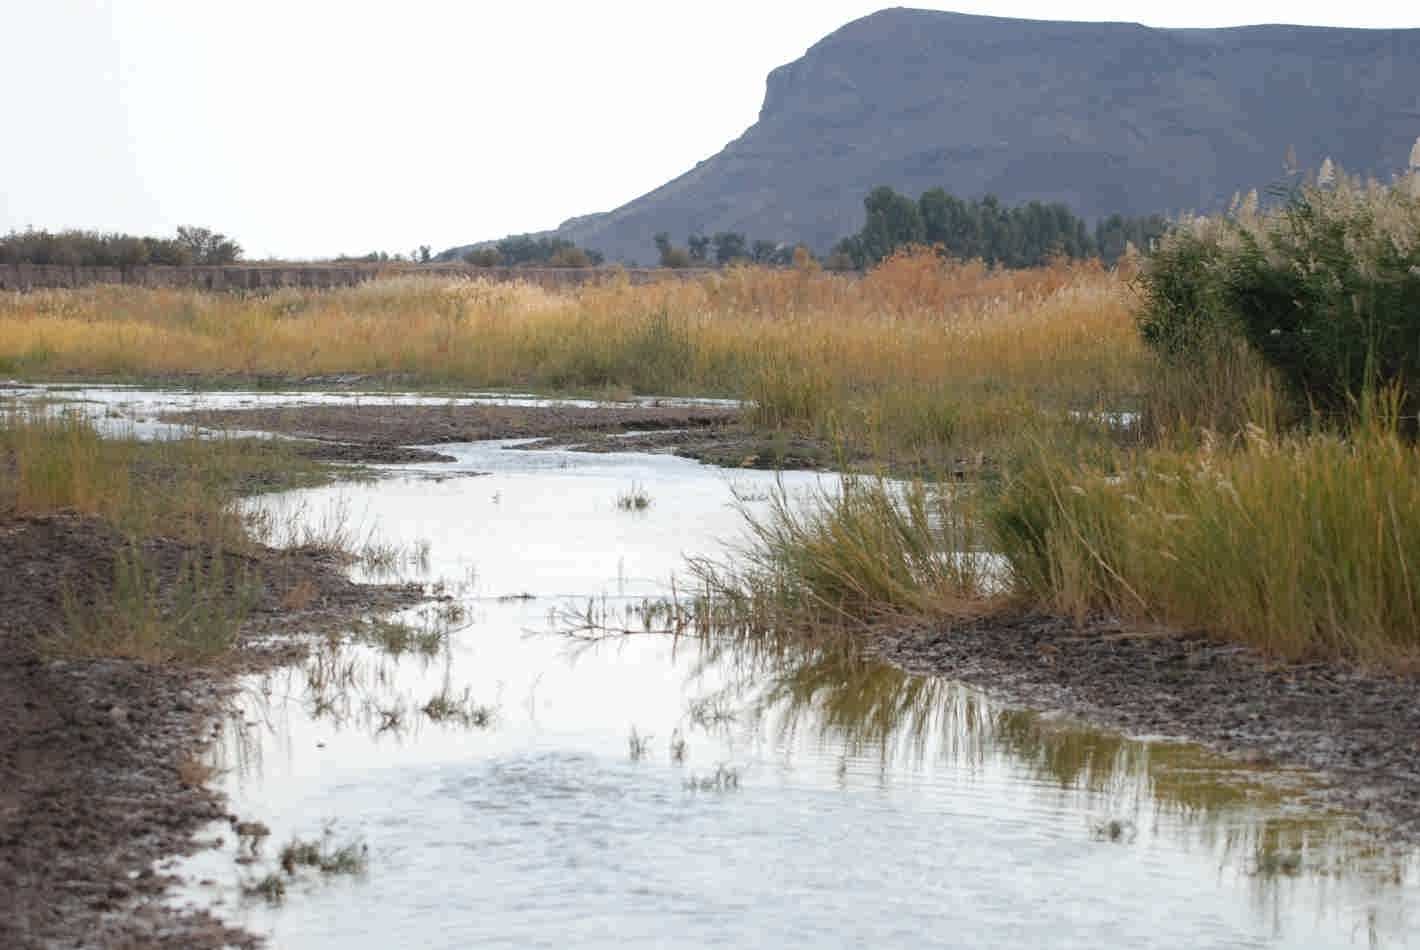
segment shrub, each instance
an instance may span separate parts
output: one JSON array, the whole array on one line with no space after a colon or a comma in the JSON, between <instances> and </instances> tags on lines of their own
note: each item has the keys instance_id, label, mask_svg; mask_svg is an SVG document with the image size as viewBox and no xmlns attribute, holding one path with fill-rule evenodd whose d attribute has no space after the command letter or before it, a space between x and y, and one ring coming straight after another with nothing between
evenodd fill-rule
<instances>
[{"instance_id":1,"label":"shrub","mask_svg":"<svg viewBox=\"0 0 1420 950\"><path fill-rule=\"evenodd\" d=\"M502 263L502 256L496 247L489 246L474 249L465 254L463 258L464 262L471 266L478 267L493 267Z\"/></svg>"},{"instance_id":2,"label":"shrub","mask_svg":"<svg viewBox=\"0 0 1420 950\"><path fill-rule=\"evenodd\" d=\"M1420 204L1412 176L1390 186L1358 183L1339 175L1327 183L1302 186L1277 207L1259 213L1248 201L1224 219L1194 221L1170 235L1140 277L1144 300L1139 326L1145 341L1171 364L1207 362L1232 341L1241 338L1277 372L1300 403L1331 416L1350 415L1366 394L1388 386L1400 389L1402 413L1415 410L1413 391L1420 382Z\"/></svg>"}]
</instances>

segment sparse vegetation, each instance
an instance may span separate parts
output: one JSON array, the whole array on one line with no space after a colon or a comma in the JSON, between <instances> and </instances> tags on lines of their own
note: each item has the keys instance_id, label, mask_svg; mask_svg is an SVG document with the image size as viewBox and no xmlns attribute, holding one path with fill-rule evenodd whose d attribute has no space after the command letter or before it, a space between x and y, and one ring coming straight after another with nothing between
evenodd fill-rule
<instances>
[{"instance_id":1,"label":"sparse vegetation","mask_svg":"<svg viewBox=\"0 0 1420 950\"><path fill-rule=\"evenodd\" d=\"M641 512L646 510L652 505L652 499L645 489L639 485L633 484L630 488L618 494L616 501L618 508L623 511L632 511Z\"/></svg>"},{"instance_id":2,"label":"sparse vegetation","mask_svg":"<svg viewBox=\"0 0 1420 950\"><path fill-rule=\"evenodd\" d=\"M368 866L368 845L357 839L337 844L332 826L327 826L319 839L303 839L296 836L283 846L279 855L279 864L287 876L294 876L301 868L313 868L324 874L343 874L352 875L363 874Z\"/></svg>"},{"instance_id":3,"label":"sparse vegetation","mask_svg":"<svg viewBox=\"0 0 1420 950\"><path fill-rule=\"evenodd\" d=\"M256 600L257 581L250 558L256 547L236 498L243 489L309 485L325 477L321 469L298 458L288 447L271 441L214 438L144 441L130 437L102 437L88 420L73 411L48 412L36 407L10 410L0 426L0 515L49 515L63 512L96 517L111 548L108 559L94 566L107 577L64 585L61 614L45 645L59 653L130 657L152 661L209 659L228 651Z\"/></svg>"},{"instance_id":4,"label":"sparse vegetation","mask_svg":"<svg viewBox=\"0 0 1420 950\"><path fill-rule=\"evenodd\" d=\"M478 703L473 700L470 689L466 687L460 694L455 694L446 682L440 692L431 697L421 710L432 722L449 722L469 728L486 728L493 724L497 711L495 707Z\"/></svg>"}]
</instances>

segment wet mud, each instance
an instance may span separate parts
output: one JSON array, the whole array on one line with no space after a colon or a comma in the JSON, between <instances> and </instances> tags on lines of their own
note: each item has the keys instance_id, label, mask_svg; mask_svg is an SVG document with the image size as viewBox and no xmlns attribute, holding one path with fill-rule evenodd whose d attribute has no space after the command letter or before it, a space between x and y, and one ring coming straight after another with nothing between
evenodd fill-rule
<instances>
[{"instance_id":1,"label":"wet mud","mask_svg":"<svg viewBox=\"0 0 1420 950\"><path fill-rule=\"evenodd\" d=\"M268 431L308 439L365 447L418 446L497 439L570 437L587 433L700 428L727 424L739 418L740 410L715 406L698 407L664 406L624 407L476 405L440 405L301 406L194 411L166 414L162 421L216 428Z\"/></svg>"},{"instance_id":2,"label":"wet mud","mask_svg":"<svg viewBox=\"0 0 1420 950\"><path fill-rule=\"evenodd\" d=\"M1259 766L1300 766L1314 771L1322 779L1314 794L1323 802L1357 812L1389 837L1420 842L1420 677L1338 663L1290 663L1271 659L1249 648L1194 635L1137 630L1105 619L1078 626L1070 620L1031 613L992 616L936 627L878 631L870 639L870 651L910 672L943 676L980 686L1007 701L1040 710L1057 711L1090 724L1139 736L1160 736L1192 741Z\"/></svg>"},{"instance_id":3,"label":"wet mud","mask_svg":"<svg viewBox=\"0 0 1420 950\"><path fill-rule=\"evenodd\" d=\"M125 541L98 518L64 515L0 520L0 745L0 947L254 947L254 938L221 924L207 914L174 911L161 901L173 878L152 864L204 846L193 837L206 823L225 817L223 801L204 784L208 776L198 763L235 673L299 657L296 641L276 635L337 630L368 611L400 607L418 600L417 588L353 584L331 556L313 551L260 549L235 559L256 582L256 602L235 655L209 667L61 656L51 649L66 595L90 602L112 585L114 557ZM175 539L144 541L143 554L166 590L194 551Z\"/></svg>"}]
</instances>

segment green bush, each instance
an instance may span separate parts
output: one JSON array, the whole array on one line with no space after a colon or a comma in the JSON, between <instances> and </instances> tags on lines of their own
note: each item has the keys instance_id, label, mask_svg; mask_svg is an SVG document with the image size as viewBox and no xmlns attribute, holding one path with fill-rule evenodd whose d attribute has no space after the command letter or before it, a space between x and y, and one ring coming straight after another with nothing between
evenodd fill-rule
<instances>
[{"instance_id":1,"label":"green bush","mask_svg":"<svg viewBox=\"0 0 1420 950\"><path fill-rule=\"evenodd\" d=\"M1413 176L1390 186L1357 183L1341 178L1333 184L1303 186L1277 207L1260 213L1247 204L1227 218L1190 222L1168 237L1140 276L1144 299L1139 325L1145 341L1173 366L1206 363L1239 338L1276 370L1301 405L1330 417L1349 417L1367 394L1382 389L1397 389L1403 414L1413 413L1420 380L1420 205Z\"/></svg>"}]
</instances>

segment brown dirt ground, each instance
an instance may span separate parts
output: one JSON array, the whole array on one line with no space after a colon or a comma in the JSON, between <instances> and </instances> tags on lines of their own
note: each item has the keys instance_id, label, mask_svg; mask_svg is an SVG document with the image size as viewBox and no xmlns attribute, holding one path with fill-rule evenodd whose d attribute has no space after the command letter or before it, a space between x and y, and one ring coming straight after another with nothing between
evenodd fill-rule
<instances>
[{"instance_id":1,"label":"brown dirt ground","mask_svg":"<svg viewBox=\"0 0 1420 950\"><path fill-rule=\"evenodd\" d=\"M726 424L738 418L739 410L716 407L616 407L457 405L402 406L366 405L362 406L309 406L201 411L167 414L164 421L218 428L254 429L318 440L364 446L411 446L505 438L547 438L580 433L697 428Z\"/></svg>"},{"instance_id":2,"label":"brown dirt ground","mask_svg":"<svg viewBox=\"0 0 1420 950\"><path fill-rule=\"evenodd\" d=\"M152 867L154 861L199 847L192 837L205 823L225 817L222 802L191 771L235 671L293 656L291 642L262 645L262 636L336 629L363 613L416 601L415 589L354 585L330 557L316 552L263 550L238 558L258 585L258 603L243 630L244 643L230 661L210 668L109 659L60 658L44 647L61 617L64 591L87 601L112 584L114 554L123 540L102 520L71 514L0 520L0 731L0 947L197 948L256 945L252 936L228 929L210 916L174 911L160 902L172 879ZM160 580L173 578L192 550L176 540L152 539L142 545ZM289 594L301 590L299 610Z\"/></svg>"},{"instance_id":3,"label":"brown dirt ground","mask_svg":"<svg viewBox=\"0 0 1420 950\"><path fill-rule=\"evenodd\" d=\"M1259 764L1306 766L1320 776L1319 801L1359 813L1389 836L1420 843L1420 675L1356 667L1342 662L1292 663L1273 660L1252 649L1188 634L1146 631L1099 619L1078 627L1072 621L1033 613L1008 613L942 626L879 630L870 639L872 652L912 672L941 675L976 684L1012 703L1057 712L1132 735L1165 736L1197 742L1231 756Z\"/></svg>"}]
</instances>

